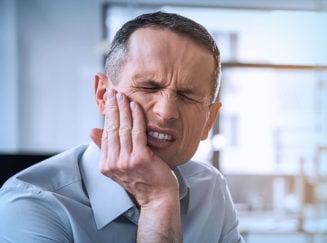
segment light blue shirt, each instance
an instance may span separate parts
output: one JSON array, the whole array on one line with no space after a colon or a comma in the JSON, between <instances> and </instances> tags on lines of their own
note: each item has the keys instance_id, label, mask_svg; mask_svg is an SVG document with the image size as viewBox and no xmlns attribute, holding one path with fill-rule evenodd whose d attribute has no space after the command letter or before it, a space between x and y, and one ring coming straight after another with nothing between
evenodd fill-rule
<instances>
[{"instance_id":1,"label":"light blue shirt","mask_svg":"<svg viewBox=\"0 0 327 243\"><path fill-rule=\"evenodd\" d=\"M139 211L125 190L117 183L101 174L98 169L98 163L100 156L100 149L92 142L89 146L80 146L69 150L33 166L19 173L7 181L0 190L0 242L32 242L71 242L84 243L119 242L127 243L136 241L137 227ZM182 224L183 242L202 242L206 243L215 242L244 242L238 231L238 219L224 177L211 165L190 161L173 169L180 185L181 220Z\"/></svg>"}]
</instances>

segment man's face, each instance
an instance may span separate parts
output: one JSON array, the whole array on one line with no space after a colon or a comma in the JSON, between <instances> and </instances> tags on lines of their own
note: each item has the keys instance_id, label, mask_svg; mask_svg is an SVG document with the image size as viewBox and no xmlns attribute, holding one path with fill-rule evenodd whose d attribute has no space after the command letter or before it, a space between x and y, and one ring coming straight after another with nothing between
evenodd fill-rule
<instances>
[{"instance_id":1,"label":"man's face","mask_svg":"<svg viewBox=\"0 0 327 243\"><path fill-rule=\"evenodd\" d=\"M148 145L153 152L172 167L187 161L193 156L201 139L205 139L215 120L221 103L210 104L211 80L214 67L214 59L210 53L187 38L174 33L168 30L159 30L144 28L134 32L129 39L129 48L127 60L120 70L118 78L114 83L109 79L108 86L126 95L142 107L145 115Z\"/></svg>"}]
</instances>

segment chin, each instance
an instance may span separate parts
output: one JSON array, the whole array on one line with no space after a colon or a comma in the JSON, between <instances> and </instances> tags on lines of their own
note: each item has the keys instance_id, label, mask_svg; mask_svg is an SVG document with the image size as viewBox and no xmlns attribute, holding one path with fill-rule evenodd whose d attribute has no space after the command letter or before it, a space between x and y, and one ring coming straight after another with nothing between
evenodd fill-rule
<instances>
[{"instance_id":1,"label":"chin","mask_svg":"<svg viewBox=\"0 0 327 243\"><path fill-rule=\"evenodd\" d=\"M187 159L182 159L176 160L176 157L174 157L171 159L167 159L167 156L162 155L158 155L158 157L159 157L165 162L169 165L170 168L172 168L185 163L189 161L190 159L191 158Z\"/></svg>"}]
</instances>

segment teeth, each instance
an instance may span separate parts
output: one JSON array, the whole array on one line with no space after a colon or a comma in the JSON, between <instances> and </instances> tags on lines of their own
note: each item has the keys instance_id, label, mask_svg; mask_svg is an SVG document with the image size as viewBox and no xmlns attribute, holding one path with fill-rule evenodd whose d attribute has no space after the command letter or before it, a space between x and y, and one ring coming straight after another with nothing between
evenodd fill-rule
<instances>
[{"instance_id":1,"label":"teeth","mask_svg":"<svg viewBox=\"0 0 327 243\"><path fill-rule=\"evenodd\" d=\"M171 136L167 134L157 132L153 131L148 132L148 136L149 134L150 136L160 140L172 140L172 136Z\"/></svg>"}]
</instances>

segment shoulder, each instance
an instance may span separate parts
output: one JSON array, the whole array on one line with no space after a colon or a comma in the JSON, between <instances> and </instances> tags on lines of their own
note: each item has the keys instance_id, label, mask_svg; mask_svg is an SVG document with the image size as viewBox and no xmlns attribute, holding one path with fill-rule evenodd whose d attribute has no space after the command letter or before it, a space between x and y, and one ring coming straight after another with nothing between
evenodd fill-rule
<instances>
[{"instance_id":1,"label":"shoulder","mask_svg":"<svg viewBox=\"0 0 327 243\"><path fill-rule=\"evenodd\" d=\"M49 198L48 192L39 190L34 187L28 187L23 184L18 184L16 188L2 188L0 191L0 219L0 242L2 237L11 242L42 242L46 239L52 239L57 242L71 242L71 229L69 225L69 219L65 215L57 202Z\"/></svg>"},{"instance_id":2,"label":"shoulder","mask_svg":"<svg viewBox=\"0 0 327 243\"><path fill-rule=\"evenodd\" d=\"M200 162L191 160L186 163L179 166L178 166L184 178L189 179L201 177L203 179L215 179L220 181L224 181L225 179L224 177L219 170L212 165L208 163Z\"/></svg>"},{"instance_id":3,"label":"shoulder","mask_svg":"<svg viewBox=\"0 0 327 243\"><path fill-rule=\"evenodd\" d=\"M5 183L0 189L1 211L5 208L17 207L21 205L28 206L33 206L36 201L41 205L44 205L40 203L43 202L46 207L43 211L46 211L49 202L57 205L66 198L71 200L78 201L85 203L87 201L85 193L83 189L81 175L80 175L78 162L80 157L85 149L84 145L66 151L48 159L40 162L20 172L9 179Z\"/></svg>"},{"instance_id":4,"label":"shoulder","mask_svg":"<svg viewBox=\"0 0 327 243\"><path fill-rule=\"evenodd\" d=\"M17 242L28 237L36 237L34 242L43 239L42 237L48 237L52 239L57 239L57 242L67 242L71 234L69 220L66 210L63 205L65 202L65 198L71 200L81 201L84 197L81 184L81 177L79 171L78 162L86 147L82 145L66 151L32 166L11 177L0 189L0 218L4 219L0 224L0 235L4 235ZM23 227L25 231L20 232Z\"/></svg>"},{"instance_id":5,"label":"shoulder","mask_svg":"<svg viewBox=\"0 0 327 243\"><path fill-rule=\"evenodd\" d=\"M197 190L204 191L212 190L219 194L224 194L227 186L226 179L219 170L212 165L207 163L200 162L194 161L188 161L188 162L179 166L178 167L186 183L192 191L192 188Z\"/></svg>"}]
</instances>

